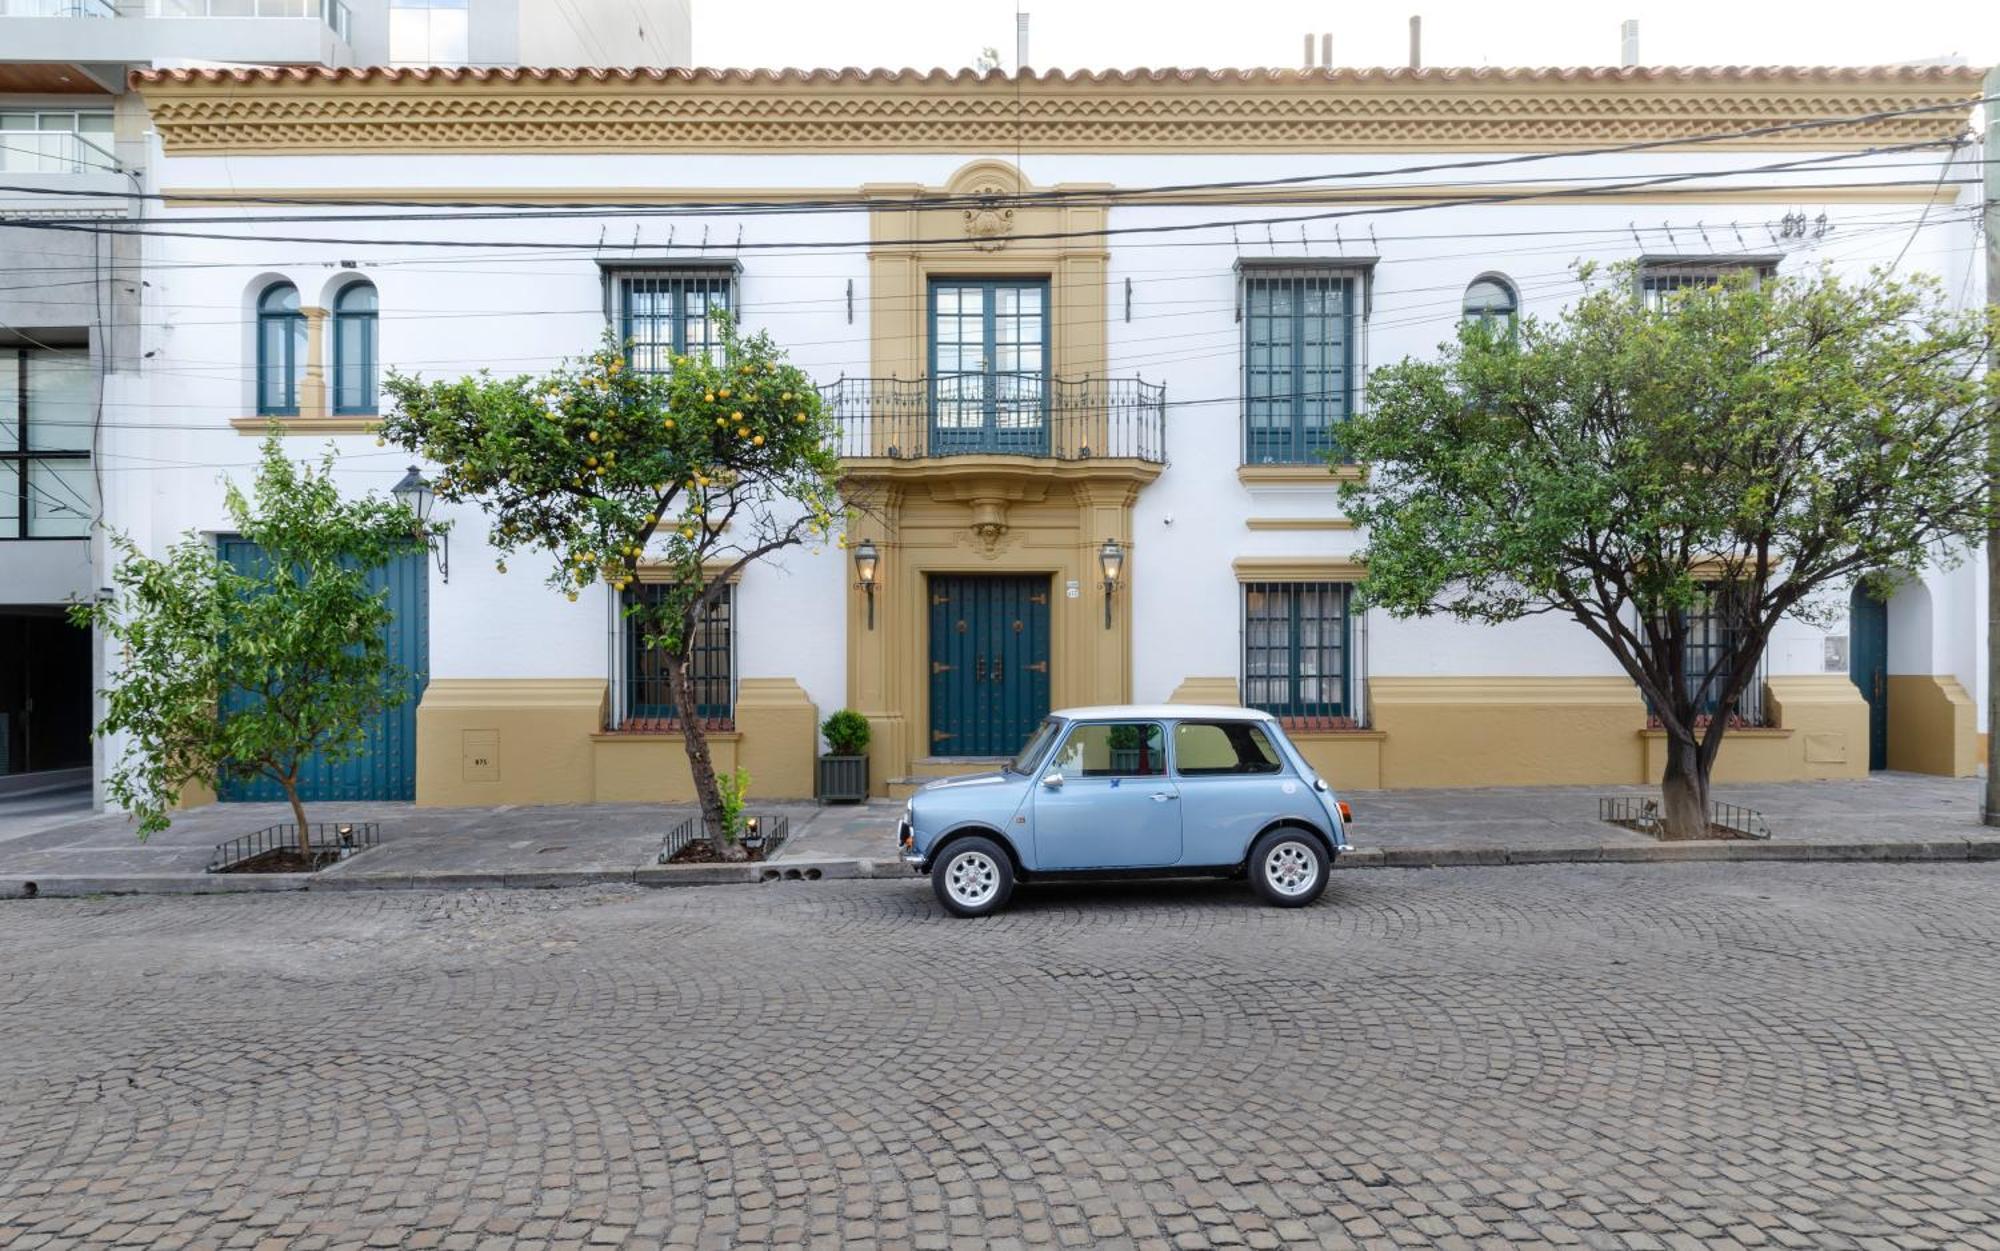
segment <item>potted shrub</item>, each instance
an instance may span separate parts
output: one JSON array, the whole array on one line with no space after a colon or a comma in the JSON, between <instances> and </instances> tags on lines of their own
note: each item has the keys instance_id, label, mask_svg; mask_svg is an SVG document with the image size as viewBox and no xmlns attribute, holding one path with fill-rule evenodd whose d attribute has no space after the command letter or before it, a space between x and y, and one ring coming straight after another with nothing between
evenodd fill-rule
<instances>
[{"instance_id":1,"label":"potted shrub","mask_svg":"<svg viewBox=\"0 0 2000 1251\"><path fill-rule=\"evenodd\" d=\"M851 709L843 709L834 713L820 727L829 751L818 759L818 796L825 802L858 803L864 801L869 793L869 779L867 749L872 734L866 717Z\"/></svg>"}]
</instances>

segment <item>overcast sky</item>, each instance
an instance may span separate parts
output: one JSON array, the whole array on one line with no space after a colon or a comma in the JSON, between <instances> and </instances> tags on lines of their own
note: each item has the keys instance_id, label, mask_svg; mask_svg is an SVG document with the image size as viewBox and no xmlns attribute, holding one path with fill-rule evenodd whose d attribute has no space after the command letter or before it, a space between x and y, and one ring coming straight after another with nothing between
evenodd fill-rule
<instances>
[{"instance_id":1,"label":"overcast sky","mask_svg":"<svg viewBox=\"0 0 2000 1251\"><path fill-rule=\"evenodd\" d=\"M1410 14L1424 17L1424 63L1435 66L1616 65L1621 19L1638 18L1644 64L1873 64L1957 56L1979 66L2000 61L2000 0L1933 0L1793 2L1696 0L1644 4L1635 0L1465 0L1424 3L1331 3L1326 0L1019 0L1031 17L1030 66L1041 68L1299 66L1304 32L1332 32L1336 66L1404 65ZM967 67L988 46L998 48L1006 68L1013 68L1015 0L692 0L695 63L716 66L808 66Z\"/></svg>"}]
</instances>

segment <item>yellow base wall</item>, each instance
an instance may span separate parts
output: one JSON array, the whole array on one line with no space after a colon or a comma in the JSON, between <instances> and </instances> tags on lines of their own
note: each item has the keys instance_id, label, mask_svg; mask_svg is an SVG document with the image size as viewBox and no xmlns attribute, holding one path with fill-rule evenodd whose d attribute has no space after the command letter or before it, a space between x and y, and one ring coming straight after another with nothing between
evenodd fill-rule
<instances>
[{"instance_id":1,"label":"yellow base wall","mask_svg":"<svg viewBox=\"0 0 2000 1251\"><path fill-rule=\"evenodd\" d=\"M677 732L656 734L601 733L591 737L590 746L594 768L596 801L608 803L694 803L696 799L682 737ZM728 775L738 766L742 743L739 733L718 731L708 735L712 763L719 777Z\"/></svg>"},{"instance_id":2,"label":"yellow base wall","mask_svg":"<svg viewBox=\"0 0 2000 1251\"><path fill-rule=\"evenodd\" d=\"M1615 677L1378 677L1369 682L1370 728L1362 732L1292 732L1291 736L1311 765L1341 789L1555 785L1630 785L1656 782L1664 771L1665 735L1646 728L1645 703L1629 680ZM1714 773L1718 782L1782 781L1866 776L1868 710L1851 683L1839 674L1771 678L1766 686L1776 728L1733 731L1725 740ZM1911 717L1923 716L1929 760L1937 760L1945 743L1971 763L1977 737L1944 718L1969 716L1970 704L1951 703L1940 684L1931 685L1926 706L1907 698ZM1234 678L1186 677L1169 698L1174 703L1237 704Z\"/></svg>"},{"instance_id":3,"label":"yellow base wall","mask_svg":"<svg viewBox=\"0 0 2000 1251\"><path fill-rule=\"evenodd\" d=\"M1377 731L1347 731L1320 733L1300 731L1288 734L1313 769L1339 790L1378 789L1382 787L1382 759L1387 736Z\"/></svg>"},{"instance_id":4,"label":"yellow base wall","mask_svg":"<svg viewBox=\"0 0 2000 1251\"><path fill-rule=\"evenodd\" d=\"M1888 725L1887 762L1890 769L1950 776L1974 776L1983 753L1976 727L1976 710L1973 700L1956 678L1949 675L1891 675L1888 679Z\"/></svg>"},{"instance_id":5,"label":"yellow base wall","mask_svg":"<svg viewBox=\"0 0 2000 1251\"><path fill-rule=\"evenodd\" d=\"M694 792L681 735L605 733L607 684L600 680L550 679L438 679L431 682L418 709L417 803L428 806L546 805L598 802L693 802ZM744 678L738 684L735 730L708 734L713 764L720 775L742 767L750 773L750 797L766 801L812 797L817 753L817 708L792 678Z\"/></svg>"},{"instance_id":6,"label":"yellow base wall","mask_svg":"<svg viewBox=\"0 0 2000 1251\"><path fill-rule=\"evenodd\" d=\"M1371 727L1383 735L1379 784L1386 788L1630 783L1642 777L1643 755L1638 735L1647 720L1643 701L1631 681L1616 677L1462 678L1377 677L1369 681Z\"/></svg>"},{"instance_id":7,"label":"yellow base wall","mask_svg":"<svg viewBox=\"0 0 2000 1251\"><path fill-rule=\"evenodd\" d=\"M554 679L432 679L417 711L417 803L424 806L467 806L587 803L594 799L592 738L604 725L607 684L604 680Z\"/></svg>"}]
</instances>

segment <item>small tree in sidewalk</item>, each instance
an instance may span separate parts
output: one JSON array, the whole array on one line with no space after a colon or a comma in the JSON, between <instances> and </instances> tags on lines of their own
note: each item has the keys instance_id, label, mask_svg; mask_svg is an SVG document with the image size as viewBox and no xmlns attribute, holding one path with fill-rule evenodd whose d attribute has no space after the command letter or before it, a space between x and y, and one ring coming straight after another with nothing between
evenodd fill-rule
<instances>
[{"instance_id":1,"label":"small tree in sidewalk","mask_svg":"<svg viewBox=\"0 0 2000 1251\"><path fill-rule=\"evenodd\" d=\"M284 791L298 827L300 851L312 853L299 786L303 766L316 754L336 764L362 752L369 720L406 699L405 674L389 662L384 631L392 619L385 591L370 591L367 574L419 541L409 510L372 496L346 501L333 483L331 451L316 469L287 460L277 434L264 441L252 499L227 484L224 501L237 532L260 550L257 562L246 571L221 558L212 540L189 532L157 558L144 554L124 535L111 536L118 558L112 598L72 609L77 624L95 628L118 647L98 735L129 735L127 753L106 781L111 798L138 817L142 837L165 828L185 786L224 778L272 780Z\"/></svg>"},{"instance_id":2,"label":"small tree in sidewalk","mask_svg":"<svg viewBox=\"0 0 2000 1251\"><path fill-rule=\"evenodd\" d=\"M555 558L547 583L572 600L600 581L622 597L638 646L665 651L671 676L677 720L702 813L724 856L740 854L725 838L731 827L708 745L694 669L700 627L740 571L778 552L828 538L836 519L838 463L818 392L765 335L744 336L723 316L715 351L673 356L665 373L635 371L614 337L590 356L542 377L475 377L432 383L393 375L384 386L397 403L383 436L439 464L438 496L478 503L492 519L490 540L503 556L526 546ZM638 582L642 565L652 586L645 597L624 595Z\"/></svg>"},{"instance_id":3,"label":"small tree in sidewalk","mask_svg":"<svg viewBox=\"0 0 2000 1251\"><path fill-rule=\"evenodd\" d=\"M1629 267L1601 282L1585 267L1586 295L1551 322L1527 320L1509 332L1473 323L1434 361L1405 360L1373 374L1368 411L1346 425L1343 447L1370 472L1344 489L1351 517L1368 529L1366 597L1398 616L1448 615L1492 624L1544 613L1570 617L1604 644L1643 693L1668 741L1662 790L1669 837L1705 837L1711 768L1773 629L1784 616L1826 621L1860 578L1882 592L1928 564L1950 564L1983 539L1993 513L1987 490L1989 433L2000 414L2000 381L1982 368L2000 333L2000 313L1955 310L1935 282L1876 275L1854 285L1827 274L1759 284L1744 279L1690 288L1651 308L1636 299Z\"/></svg>"}]
</instances>

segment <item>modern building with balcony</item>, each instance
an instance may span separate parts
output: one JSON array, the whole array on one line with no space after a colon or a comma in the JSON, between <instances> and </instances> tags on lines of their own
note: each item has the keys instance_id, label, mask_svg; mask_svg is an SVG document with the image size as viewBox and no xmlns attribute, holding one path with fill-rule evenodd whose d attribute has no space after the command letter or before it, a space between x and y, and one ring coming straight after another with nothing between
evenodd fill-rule
<instances>
[{"instance_id":1,"label":"modern building with balcony","mask_svg":"<svg viewBox=\"0 0 2000 1251\"><path fill-rule=\"evenodd\" d=\"M0 284L0 790L91 776L91 693L100 683L88 643L64 624L64 606L101 588L104 525L144 528L144 518L108 519L103 502L111 481L146 482L159 466L142 458L122 460L108 447L118 430L174 420L153 398L150 359L140 340L194 317L178 307L178 276L166 270L142 273L141 235L124 232L155 213L160 151L143 96L128 89L129 74L167 65L216 63L314 68L367 66L680 65L689 59L688 0L571 0L559 6L532 0L0 0Z\"/></svg>"},{"instance_id":2,"label":"modern building with balcony","mask_svg":"<svg viewBox=\"0 0 2000 1251\"><path fill-rule=\"evenodd\" d=\"M150 545L224 526L216 467L243 467L274 425L306 456L333 441L349 488L386 491L409 471L406 455L376 443L380 369L440 377L546 371L617 334L638 370L715 346L718 308L773 336L822 386L853 507L843 546L793 552L745 570L704 627L694 667L719 769L746 768L759 797L809 795L818 719L845 705L872 722L871 775L878 795L1008 756L1049 707L1129 701L1243 702L1281 715L1315 763L1345 787L1643 782L1658 777L1660 738L1635 687L1579 627L1542 617L1501 628L1383 617L1356 598L1366 543L1341 510L1340 424L1366 407L1370 367L1435 350L1465 320L1550 315L1580 292L1572 261L1639 261L1645 286L1896 261L1961 290L1978 235L1954 145L1978 75L1947 68L1196 72L1024 76L862 71L554 73L174 70L138 76L160 146L147 177L189 237L147 239L145 273L167 289L136 346L148 362L139 413L106 447L145 474L107 473L106 514ZM635 645L611 590L567 602L522 555L500 568L478 509L440 507L452 524L450 565L403 570L398 629L421 664L421 697L381 733L397 749L327 791L451 805L685 799L686 768L656 656ZM1970 773L1977 744L1983 602L1976 563L1932 570L1884 604L1859 593L1843 620L1781 625L1719 770L1730 779L1852 778L1879 767ZM1688 646L1716 647L1724 616L1708 612ZM278 231L245 194L288 201Z\"/></svg>"}]
</instances>

